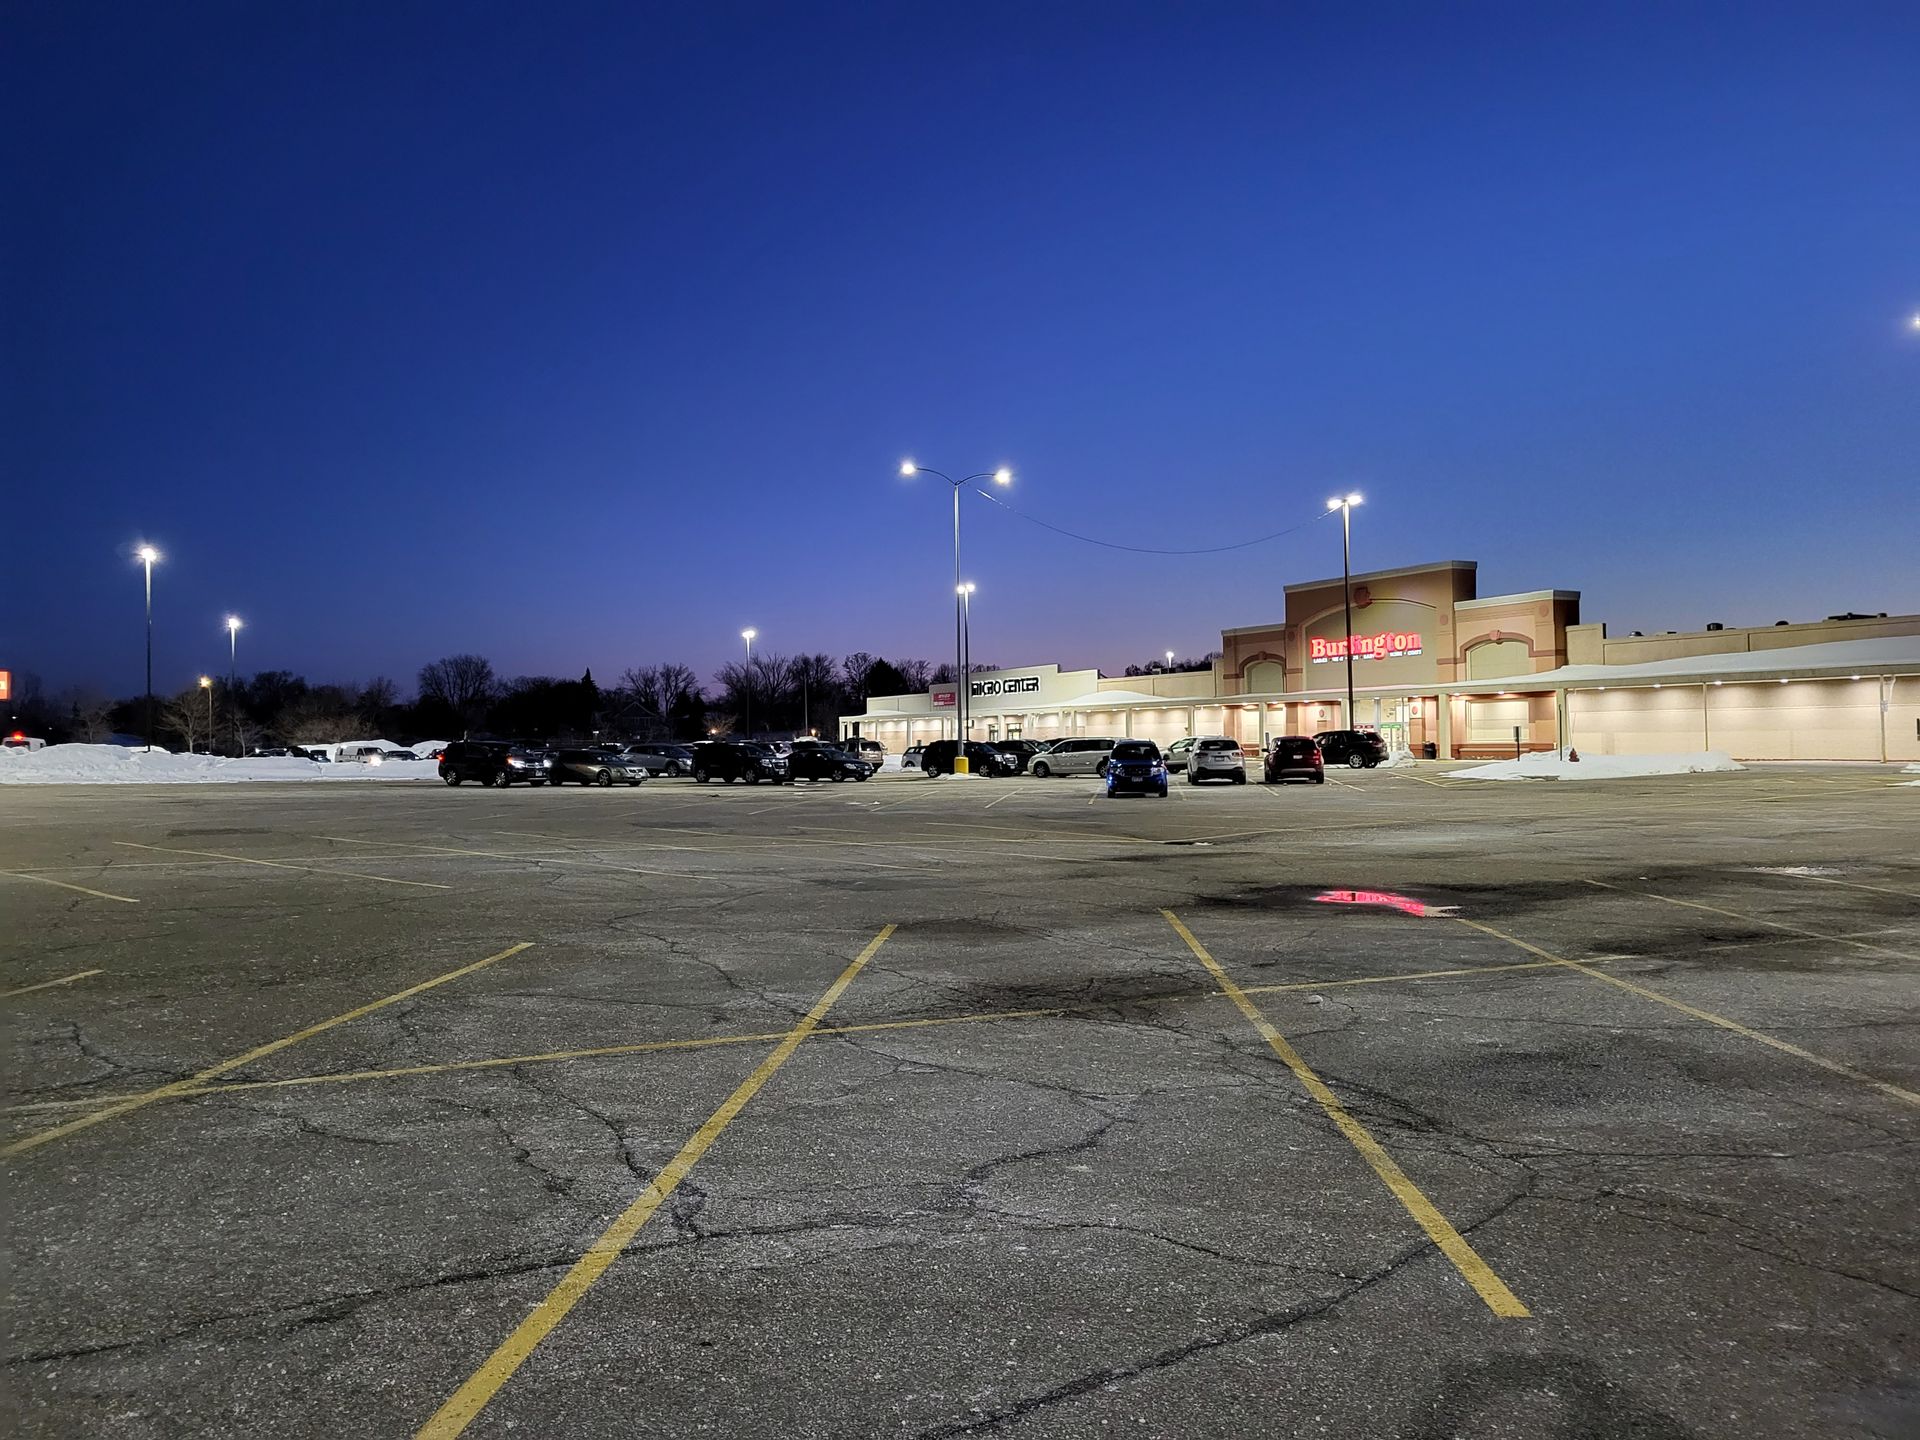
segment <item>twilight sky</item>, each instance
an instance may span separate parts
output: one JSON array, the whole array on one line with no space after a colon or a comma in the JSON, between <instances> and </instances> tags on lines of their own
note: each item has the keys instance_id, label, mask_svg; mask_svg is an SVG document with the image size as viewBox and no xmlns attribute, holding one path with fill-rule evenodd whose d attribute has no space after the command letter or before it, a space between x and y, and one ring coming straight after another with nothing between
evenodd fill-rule
<instances>
[{"instance_id":1,"label":"twilight sky","mask_svg":"<svg viewBox=\"0 0 1920 1440\"><path fill-rule=\"evenodd\" d=\"M1920 8L1902 3L1376 6L273 3L90 6L37 0L0 17L5 302L0 361L0 666L131 693L142 672L138 539L158 544L156 689L225 663L224 611L245 616L240 665L354 680L474 649L511 675L682 660L708 675L753 624L766 648L942 657L951 643L949 494L896 476L902 455L954 472L1015 466L1010 502L1056 525L1135 546L1216 546L1313 518L1332 492L1356 487L1355 569L1477 558L1482 592L1569 587L1618 632L1920 607ZM1339 572L1338 521L1224 555L1152 556L1079 544L974 499L966 512L977 660L1118 667L1283 614L1283 584Z\"/></svg>"}]
</instances>

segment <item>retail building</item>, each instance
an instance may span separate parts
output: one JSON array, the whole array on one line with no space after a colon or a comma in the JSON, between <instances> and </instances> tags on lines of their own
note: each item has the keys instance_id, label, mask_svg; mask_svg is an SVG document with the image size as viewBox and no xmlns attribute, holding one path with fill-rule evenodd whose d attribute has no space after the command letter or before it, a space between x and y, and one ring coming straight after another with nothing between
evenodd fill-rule
<instances>
[{"instance_id":1,"label":"retail building","mask_svg":"<svg viewBox=\"0 0 1920 1440\"><path fill-rule=\"evenodd\" d=\"M1210 670L1118 678L1048 664L975 674L970 681L969 734L980 740L1105 735L1171 740L1193 734L1226 734L1254 747L1280 734L1306 734L1353 725L1379 730L1394 744L1446 757L1469 758L1573 746L1601 755L1722 750L1742 759L1920 760L1920 616L1847 615L1816 622L1615 637L1602 624L1581 622L1578 591L1547 589L1480 597L1475 561L1447 561L1352 576L1353 714L1347 716L1347 617L1341 578L1288 585L1283 621L1226 629ZM955 734L958 686L940 684L922 693L871 697L863 714L842 717L841 732L875 738L892 750Z\"/></svg>"}]
</instances>

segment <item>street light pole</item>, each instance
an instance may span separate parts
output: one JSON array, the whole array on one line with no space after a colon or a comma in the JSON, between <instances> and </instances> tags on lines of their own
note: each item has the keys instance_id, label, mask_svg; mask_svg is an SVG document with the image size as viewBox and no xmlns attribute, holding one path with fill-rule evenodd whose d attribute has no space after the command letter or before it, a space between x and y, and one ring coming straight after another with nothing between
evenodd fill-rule
<instances>
[{"instance_id":1,"label":"street light pole","mask_svg":"<svg viewBox=\"0 0 1920 1440\"><path fill-rule=\"evenodd\" d=\"M203 675L199 679L199 684L207 693L209 727L208 734L208 753L212 755L212 740L214 728L214 708L213 685L211 677Z\"/></svg>"},{"instance_id":2,"label":"street light pole","mask_svg":"<svg viewBox=\"0 0 1920 1440\"><path fill-rule=\"evenodd\" d=\"M757 633L757 629L749 628L741 632L745 647L746 664L743 669L744 721L745 739L751 740L751 709L752 687L751 662L751 644Z\"/></svg>"},{"instance_id":3,"label":"street light pole","mask_svg":"<svg viewBox=\"0 0 1920 1440\"><path fill-rule=\"evenodd\" d=\"M1343 545L1343 602L1345 621L1346 708L1344 729L1356 729L1354 715L1355 707L1353 667L1352 591L1350 573L1350 521L1351 509L1362 502L1363 497L1356 492L1343 497L1328 500L1329 510L1338 509L1342 515Z\"/></svg>"},{"instance_id":4,"label":"street light pole","mask_svg":"<svg viewBox=\"0 0 1920 1440\"><path fill-rule=\"evenodd\" d=\"M238 706L236 697L237 689L237 632L244 624L238 616L228 615L224 621L230 637L230 667L229 704L233 711L233 726L236 749L236 756L241 756L244 747L241 742Z\"/></svg>"},{"instance_id":5,"label":"street light pole","mask_svg":"<svg viewBox=\"0 0 1920 1440\"><path fill-rule=\"evenodd\" d=\"M956 479L932 468L919 466L910 459L902 462L899 473L905 478L926 474L946 481L953 489L953 555L956 637L956 665L959 671L956 695L956 734L959 742L953 773L964 774L969 771L965 750L967 715L970 684L966 668L966 611L960 578L961 562L961 522L960 491L966 484L989 479L1001 486L1010 485L1013 473L1005 467Z\"/></svg>"},{"instance_id":6,"label":"street light pole","mask_svg":"<svg viewBox=\"0 0 1920 1440\"><path fill-rule=\"evenodd\" d=\"M153 748L154 727L152 675L153 627L152 600L152 572L154 563L160 558L159 553L153 546L144 544L136 548L136 556L143 564L145 572L146 648L145 737L148 751Z\"/></svg>"}]
</instances>

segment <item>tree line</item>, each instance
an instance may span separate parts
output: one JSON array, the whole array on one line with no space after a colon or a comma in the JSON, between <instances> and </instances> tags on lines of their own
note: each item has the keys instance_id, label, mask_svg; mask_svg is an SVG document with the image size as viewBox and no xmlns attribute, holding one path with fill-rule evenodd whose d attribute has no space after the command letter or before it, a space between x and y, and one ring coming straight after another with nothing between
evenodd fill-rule
<instances>
[{"instance_id":1,"label":"tree line","mask_svg":"<svg viewBox=\"0 0 1920 1440\"><path fill-rule=\"evenodd\" d=\"M955 666L855 652L849 655L764 653L723 666L706 685L688 665L669 663L628 668L612 686L599 685L590 669L577 679L542 676L500 677L486 656L449 655L420 667L411 699L385 675L362 683L314 683L290 671L267 671L155 697L156 741L181 748L239 754L266 745L297 745L378 738L399 742L493 736L549 740L688 740L745 730L749 713L754 733L837 733L838 716L863 711L869 696L910 693L954 680ZM145 738L145 695L117 699L82 685L50 696L32 674L17 675L8 726L54 742L104 743L117 736Z\"/></svg>"}]
</instances>

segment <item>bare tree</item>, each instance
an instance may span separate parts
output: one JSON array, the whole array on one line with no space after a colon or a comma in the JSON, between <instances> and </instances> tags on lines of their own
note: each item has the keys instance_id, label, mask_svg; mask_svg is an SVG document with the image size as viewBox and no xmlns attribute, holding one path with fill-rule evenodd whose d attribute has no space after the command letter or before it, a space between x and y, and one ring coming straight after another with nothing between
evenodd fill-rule
<instances>
[{"instance_id":1,"label":"bare tree","mask_svg":"<svg viewBox=\"0 0 1920 1440\"><path fill-rule=\"evenodd\" d=\"M196 685L182 690L165 702L159 717L163 728L180 739L191 754L210 742L211 732L210 709L210 689Z\"/></svg>"},{"instance_id":2,"label":"bare tree","mask_svg":"<svg viewBox=\"0 0 1920 1440\"><path fill-rule=\"evenodd\" d=\"M420 700L443 704L468 725L475 724L496 693L497 683L492 666L483 656L461 654L440 659L421 668L418 678Z\"/></svg>"}]
</instances>

